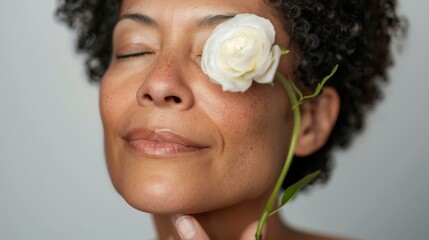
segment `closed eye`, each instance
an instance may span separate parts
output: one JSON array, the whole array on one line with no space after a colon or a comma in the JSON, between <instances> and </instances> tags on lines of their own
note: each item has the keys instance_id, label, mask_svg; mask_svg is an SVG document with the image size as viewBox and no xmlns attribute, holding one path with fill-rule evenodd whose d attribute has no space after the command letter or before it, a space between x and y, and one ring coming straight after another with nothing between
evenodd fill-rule
<instances>
[{"instance_id":1,"label":"closed eye","mask_svg":"<svg viewBox=\"0 0 429 240\"><path fill-rule=\"evenodd\" d=\"M153 54L153 52L137 52L137 53L121 54L116 55L117 60L118 59L122 59L133 58L139 57L150 54Z\"/></svg>"}]
</instances>

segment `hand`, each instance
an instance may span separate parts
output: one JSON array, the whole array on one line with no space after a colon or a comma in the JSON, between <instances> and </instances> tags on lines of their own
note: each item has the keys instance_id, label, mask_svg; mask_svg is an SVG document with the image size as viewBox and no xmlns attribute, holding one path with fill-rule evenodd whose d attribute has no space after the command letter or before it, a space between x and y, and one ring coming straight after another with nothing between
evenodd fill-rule
<instances>
[{"instance_id":1,"label":"hand","mask_svg":"<svg viewBox=\"0 0 429 240\"><path fill-rule=\"evenodd\" d=\"M211 240L207 234L195 218L191 216L187 215L176 215L172 217L173 226L175 226L177 232L181 240ZM256 231L258 225L258 221L256 221L251 223L248 227L247 226L241 235L240 240L254 240Z\"/></svg>"}]
</instances>

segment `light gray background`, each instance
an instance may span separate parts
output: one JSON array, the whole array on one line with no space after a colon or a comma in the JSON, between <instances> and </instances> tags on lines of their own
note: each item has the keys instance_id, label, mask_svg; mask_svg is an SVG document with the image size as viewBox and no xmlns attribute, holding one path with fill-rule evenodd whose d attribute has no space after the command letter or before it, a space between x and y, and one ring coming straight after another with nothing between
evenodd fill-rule
<instances>
[{"instance_id":1,"label":"light gray background","mask_svg":"<svg viewBox=\"0 0 429 240\"><path fill-rule=\"evenodd\" d=\"M150 217L129 207L115 192L110 184L104 163L102 145L102 131L98 110L98 88L87 83L82 64L82 57L75 55L72 46L73 35L63 26L53 21L54 1L4 1L0 3L0 217L0 239L10 240L23 239L81 239L149 239L154 237ZM429 192L428 188L429 116L426 94L429 90L428 75L429 33L427 25L429 1L402 1L401 12L408 16L411 26L408 40L403 52L397 59L397 64L391 73L392 80L388 87L385 100L369 118L366 132L356 140L351 150L337 153L336 171L327 187L319 187L299 197L282 212L284 217L295 226L362 239L429 239Z\"/></svg>"}]
</instances>

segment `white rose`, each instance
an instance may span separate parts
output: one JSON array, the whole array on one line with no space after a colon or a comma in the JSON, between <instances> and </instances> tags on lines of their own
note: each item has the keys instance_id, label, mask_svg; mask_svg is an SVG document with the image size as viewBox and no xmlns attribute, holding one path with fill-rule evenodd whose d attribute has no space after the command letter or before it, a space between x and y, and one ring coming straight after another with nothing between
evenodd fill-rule
<instances>
[{"instance_id":1,"label":"white rose","mask_svg":"<svg viewBox=\"0 0 429 240\"><path fill-rule=\"evenodd\" d=\"M277 70L281 54L281 50L278 45L274 45L275 35L275 31L274 27L270 21L266 19L253 14L239 14L232 18L218 25L206 42L202 54L201 67L204 73L208 75L211 81L222 86L223 91L242 92L246 91L251 85L253 80L259 83L271 83Z\"/></svg>"}]
</instances>

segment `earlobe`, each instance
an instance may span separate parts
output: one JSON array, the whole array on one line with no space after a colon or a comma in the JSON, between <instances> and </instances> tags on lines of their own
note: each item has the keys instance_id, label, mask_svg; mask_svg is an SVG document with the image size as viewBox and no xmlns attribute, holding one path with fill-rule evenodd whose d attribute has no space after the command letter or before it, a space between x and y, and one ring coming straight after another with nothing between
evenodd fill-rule
<instances>
[{"instance_id":1,"label":"earlobe","mask_svg":"<svg viewBox=\"0 0 429 240\"><path fill-rule=\"evenodd\" d=\"M296 156L304 157L313 153L322 147L328 139L338 116L340 105L340 99L337 92L334 88L326 86L317 98L309 100L300 106L301 115L301 126L299 132L295 153Z\"/></svg>"}]
</instances>

